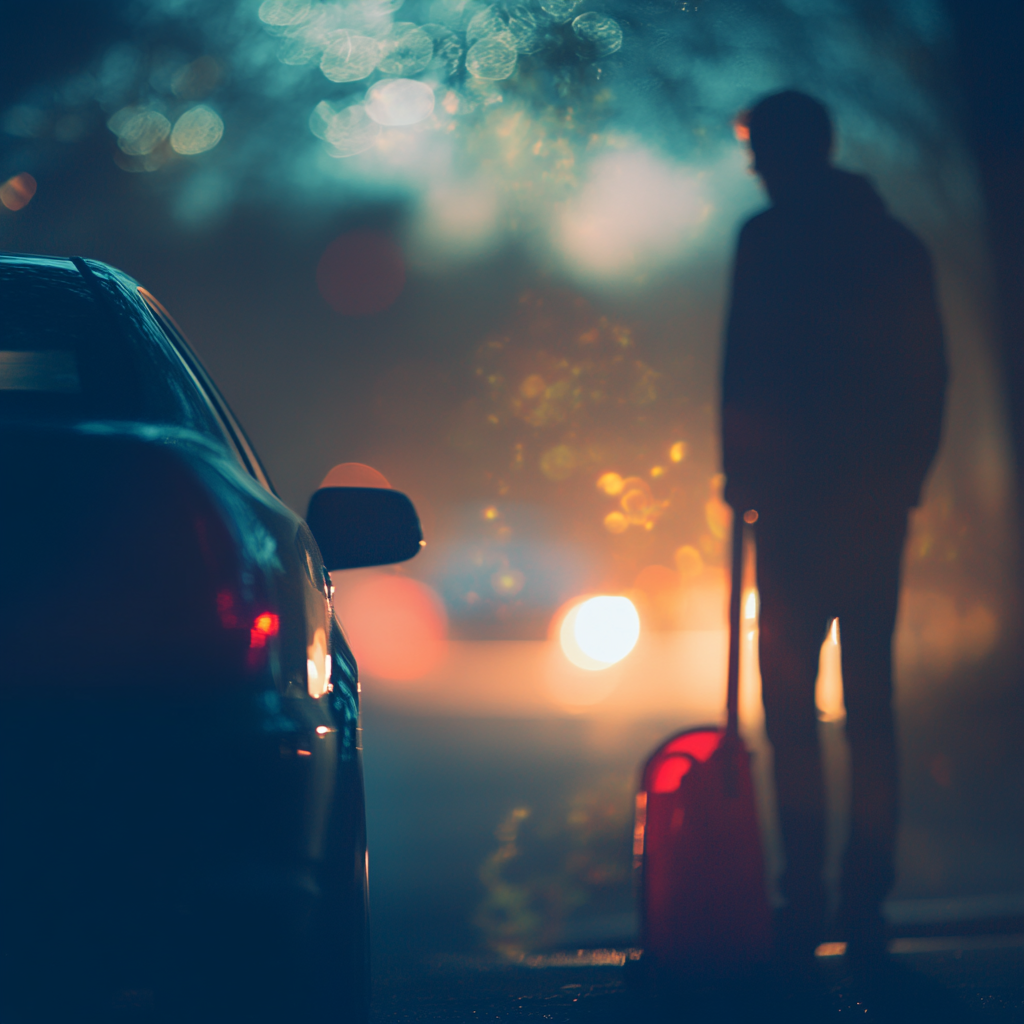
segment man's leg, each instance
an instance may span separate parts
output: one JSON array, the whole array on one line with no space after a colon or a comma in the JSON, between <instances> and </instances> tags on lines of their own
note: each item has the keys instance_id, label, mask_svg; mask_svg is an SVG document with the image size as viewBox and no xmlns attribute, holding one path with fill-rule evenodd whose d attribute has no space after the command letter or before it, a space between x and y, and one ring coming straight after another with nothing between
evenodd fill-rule
<instances>
[{"instance_id":1,"label":"man's leg","mask_svg":"<svg viewBox=\"0 0 1024 1024\"><path fill-rule=\"evenodd\" d=\"M767 734L773 746L778 811L786 860L780 886L788 904L780 915L777 939L780 955L797 959L809 958L821 938L826 900L822 876L825 848L825 802L815 697L819 652L825 625L824 613L818 614L795 572L801 560L785 545L777 547L768 531L758 539L758 582L761 601L759 635L759 651Z\"/></svg>"},{"instance_id":2,"label":"man's leg","mask_svg":"<svg viewBox=\"0 0 1024 1024\"><path fill-rule=\"evenodd\" d=\"M851 779L850 835L843 863L840 916L852 956L879 957L885 954L885 928L880 908L894 881L899 789L898 756L892 698L892 641L897 611L902 551L906 530L906 512L899 509L885 516L866 516L860 521L870 527L862 541L851 546L847 586L839 612L847 738L849 743Z\"/></svg>"}]
</instances>

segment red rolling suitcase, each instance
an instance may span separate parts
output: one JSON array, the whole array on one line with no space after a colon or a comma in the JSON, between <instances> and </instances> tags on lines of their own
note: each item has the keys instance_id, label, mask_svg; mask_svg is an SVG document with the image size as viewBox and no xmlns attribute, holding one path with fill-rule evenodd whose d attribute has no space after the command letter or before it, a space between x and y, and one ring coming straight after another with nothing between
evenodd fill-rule
<instances>
[{"instance_id":1,"label":"red rolling suitcase","mask_svg":"<svg viewBox=\"0 0 1024 1024\"><path fill-rule=\"evenodd\" d=\"M634 857L639 861L643 975L657 979L714 978L741 973L766 962L771 955L771 915L766 892L761 841L748 753L738 733L738 705L740 614L743 550L743 521L735 515L732 542L732 578L726 727L708 726L677 733L660 746L646 762L636 803Z\"/></svg>"}]
</instances>

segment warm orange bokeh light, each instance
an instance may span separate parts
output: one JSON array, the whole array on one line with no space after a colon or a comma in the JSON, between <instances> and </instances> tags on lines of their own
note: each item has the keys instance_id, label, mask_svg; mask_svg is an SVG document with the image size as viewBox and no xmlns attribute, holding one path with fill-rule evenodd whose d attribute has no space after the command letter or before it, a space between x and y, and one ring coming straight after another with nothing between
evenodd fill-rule
<instances>
[{"instance_id":1,"label":"warm orange bokeh light","mask_svg":"<svg viewBox=\"0 0 1024 1024\"><path fill-rule=\"evenodd\" d=\"M384 475L372 467L361 463L350 462L336 465L330 470L321 483L319 487L354 487L385 488L390 489L391 485Z\"/></svg>"},{"instance_id":2,"label":"warm orange bokeh light","mask_svg":"<svg viewBox=\"0 0 1024 1024\"><path fill-rule=\"evenodd\" d=\"M445 657L447 646L447 618L442 600L429 586L408 577L372 572L353 579L338 579L336 598L340 620L344 623L355 656L363 674L388 680L407 681L422 677L436 667Z\"/></svg>"},{"instance_id":3,"label":"warm orange bokeh light","mask_svg":"<svg viewBox=\"0 0 1024 1024\"><path fill-rule=\"evenodd\" d=\"M35 179L29 173L20 173L10 178L0 186L0 203L11 211L18 211L27 206L35 194L37 187Z\"/></svg>"}]
</instances>

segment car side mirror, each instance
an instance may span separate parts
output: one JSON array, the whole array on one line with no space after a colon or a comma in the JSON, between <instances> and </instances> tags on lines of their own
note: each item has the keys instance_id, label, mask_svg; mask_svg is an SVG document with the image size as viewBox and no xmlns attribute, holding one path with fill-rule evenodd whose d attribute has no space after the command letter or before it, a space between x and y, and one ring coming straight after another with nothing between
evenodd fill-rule
<instances>
[{"instance_id":1,"label":"car side mirror","mask_svg":"<svg viewBox=\"0 0 1024 1024\"><path fill-rule=\"evenodd\" d=\"M418 515L411 501L405 494L391 489L371 487L325 487L316 491L311 498L306 518L307 524L319 547L326 569L330 571L390 564L407 560L415 556L424 544Z\"/></svg>"}]
</instances>

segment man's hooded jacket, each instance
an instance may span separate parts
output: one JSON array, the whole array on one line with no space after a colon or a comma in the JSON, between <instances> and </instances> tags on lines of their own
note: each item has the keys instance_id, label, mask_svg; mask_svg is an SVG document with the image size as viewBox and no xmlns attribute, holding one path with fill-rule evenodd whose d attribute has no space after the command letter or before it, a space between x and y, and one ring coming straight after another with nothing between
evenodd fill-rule
<instances>
[{"instance_id":1,"label":"man's hooded jacket","mask_svg":"<svg viewBox=\"0 0 1024 1024\"><path fill-rule=\"evenodd\" d=\"M728 501L765 511L835 511L846 515L873 505L904 509L917 505L923 480L938 447L947 374L942 330L929 255L915 234L889 215L879 195L865 178L830 168L812 182L750 220L740 233L727 331L722 393L723 458Z\"/></svg>"}]
</instances>

